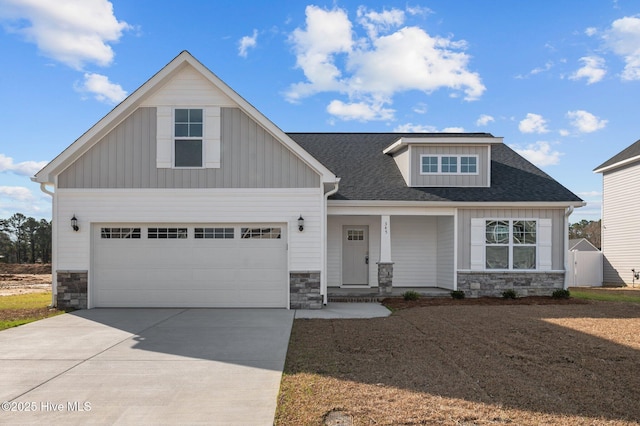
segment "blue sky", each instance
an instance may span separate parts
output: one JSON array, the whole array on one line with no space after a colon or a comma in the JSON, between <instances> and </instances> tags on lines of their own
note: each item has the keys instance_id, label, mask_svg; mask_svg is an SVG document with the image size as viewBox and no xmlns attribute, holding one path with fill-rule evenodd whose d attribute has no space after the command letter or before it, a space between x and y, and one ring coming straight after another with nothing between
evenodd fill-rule
<instances>
[{"instance_id":1,"label":"blue sky","mask_svg":"<svg viewBox=\"0 0 640 426\"><path fill-rule=\"evenodd\" d=\"M186 49L284 131L337 132L448 131L487 132L504 137L504 141L589 203L572 215L571 221L600 219L602 178L591 170L640 138L637 102L640 92L640 1L582 0L515 2L511 0L367 1L215 1L167 2L160 0L111 1L97 0L0 0L0 47L3 59L0 69L0 218L19 212L38 218L50 218L50 199L28 178L85 132L116 105L182 51Z\"/></svg>"}]
</instances>

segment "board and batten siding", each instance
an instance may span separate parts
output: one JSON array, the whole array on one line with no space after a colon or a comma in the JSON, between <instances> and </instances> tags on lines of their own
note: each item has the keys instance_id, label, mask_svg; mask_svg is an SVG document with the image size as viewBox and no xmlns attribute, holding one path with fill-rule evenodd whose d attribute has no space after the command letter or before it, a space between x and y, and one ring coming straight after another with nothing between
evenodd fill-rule
<instances>
[{"instance_id":1,"label":"board and batten siding","mask_svg":"<svg viewBox=\"0 0 640 426\"><path fill-rule=\"evenodd\" d=\"M551 219L551 270L564 270L564 258L565 254L564 241L564 209L458 209L458 269L465 270L471 270L471 218L500 219L529 219L533 220L542 219Z\"/></svg>"},{"instance_id":2,"label":"board and batten siding","mask_svg":"<svg viewBox=\"0 0 640 426\"><path fill-rule=\"evenodd\" d=\"M391 258L394 263L393 276L393 287L437 287L437 260L438 254L437 239L437 217L423 216L391 216Z\"/></svg>"},{"instance_id":3,"label":"board and batten siding","mask_svg":"<svg viewBox=\"0 0 640 426\"><path fill-rule=\"evenodd\" d=\"M79 189L59 189L56 193L56 210L54 214L58 235L56 270L90 270L91 225L95 223L149 224L248 224L253 223L288 224L287 234L289 239L289 270L316 271L322 270L321 260L322 220L321 216L323 196L318 188L282 189L168 189L160 191L154 189L140 190L111 190L91 191ZM68 224L73 215L77 217L80 230L75 233ZM305 220L304 232L299 232L296 221L301 214Z\"/></svg>"},{"instance_id":4,"label":"board and batten siding","mask_svg":"<svg viewBox=\"0 0 640 426\"><path fill-rule=\"evenodd\" d=\"M437 281L437 287L445 288L453 290L454 286L455 258L455 222L454 217L450 216L447 217L439 216L437 218Z\"/></svg>"},{"instance_id":5,"label":"board and batten siding","mask_svg":"<svg viewBox=\"0 0 640 426\"><path fill-rule=\"evenodd\" d=\"M640 215L633 199L633 188L640 189L640 163L635 163L603 173L603 204L602 227L603 277L604 284L632 284L633 278L631 269L640 270Z\"/></svg>"},{"instance_id":6,"label":"board and batten siding","mask_svg":"<svg viewBox=\"0 0 640 426\"><path fill-rule=\"evenodd\" d=\"M205 169L176 169L156 167L156 108L144 107L137 110L59 175L58 188L313 188L320 187L320 175L262 127L238 108L221 108L221 167Z\"/></svg>"},{"instance_id":7,"label":"board and batten siding","mask_svg":"<svg viewBox=\"0 0 640 426\"><path fill-rule=\"evenodd\" d=\"M489 146L474 146L464 145L462 146L414 146L410 148L411 156L411 186L423 186L438 187L442 186L463 187L488 187L490 178L488 154L489 150ZM421 174L421 155L444 156L448 155L455 156L478 156L478 174Z\"/></svg>"}]
</instances>

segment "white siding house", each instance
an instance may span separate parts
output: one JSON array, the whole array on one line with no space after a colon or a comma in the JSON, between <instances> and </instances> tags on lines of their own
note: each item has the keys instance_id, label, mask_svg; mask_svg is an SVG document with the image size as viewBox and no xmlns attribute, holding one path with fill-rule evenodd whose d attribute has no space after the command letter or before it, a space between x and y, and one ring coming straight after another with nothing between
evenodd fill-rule
<instances>
[{"instance_id":1,"label":"white siding house","mask_svg":"<svg viewBox=\"0 0 640 426\"><path fill-rule=\"evenodd\" d=\"M406 288L462 290L473 296L499 294L504 288L517 288L521 295L547 294L566 285L567 216L584 202L489 133L430 134L390 133L285 133L187 52L181 53L33 177L53 198L54 304L77 307L234 307L321 308L333 293L343 292L382 297Z\"/></svg>"}]
</instances>

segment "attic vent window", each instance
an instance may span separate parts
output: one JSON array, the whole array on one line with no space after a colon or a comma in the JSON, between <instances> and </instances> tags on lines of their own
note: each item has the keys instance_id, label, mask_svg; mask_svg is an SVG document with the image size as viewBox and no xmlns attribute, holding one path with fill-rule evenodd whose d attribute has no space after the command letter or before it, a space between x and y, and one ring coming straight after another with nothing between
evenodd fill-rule
<instances>
[{"instance_id":1,"label":"attic vent window","mask_svg":"<svg viewBox=\"0 0 640 426\"><path fill-rule=\"evenodd\" d=\"M174 122L174 167L199 168L203 167L203 109L175 109Z\"/></svg>"}]
</instances>

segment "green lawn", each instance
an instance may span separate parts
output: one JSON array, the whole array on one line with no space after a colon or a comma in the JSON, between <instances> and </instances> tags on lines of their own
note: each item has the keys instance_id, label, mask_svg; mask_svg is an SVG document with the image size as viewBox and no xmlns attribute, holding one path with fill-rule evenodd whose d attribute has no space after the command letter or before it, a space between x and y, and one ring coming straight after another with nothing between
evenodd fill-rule
<instances>
[{"instance_id":1,"label":"green lawn","mask_svg":"<svg viewBox=\"0 0 640 426\"><path fill-rule=\"evenodd\" d=\"M6 296L0 296L0 330L6 329L60 314L65 311L50 308L51 300L51 292L46 293L36 293Z\"/></svg>"},{"instance_id":2,"label":"green lawn","mask_svg":"<svg viewBox=\"0 0 640 426\"><path fill-rule=\"evenodd\" d=\"M571 289L570 291L571 297L588 300L624 302L640 303L640 291L637 296L625 294L621 292L596 289L592 290L585 290Z\"/></svg>"}]
</instances>

